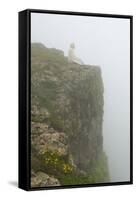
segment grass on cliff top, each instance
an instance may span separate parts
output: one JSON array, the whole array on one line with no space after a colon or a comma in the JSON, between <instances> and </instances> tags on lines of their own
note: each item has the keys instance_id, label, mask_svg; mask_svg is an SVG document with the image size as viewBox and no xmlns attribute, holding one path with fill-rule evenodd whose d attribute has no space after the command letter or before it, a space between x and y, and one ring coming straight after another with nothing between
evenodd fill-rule
<instances>
[{"instance_id":1,"label":"grass on cliff top","mask_svg":"<svg viewBox=\"0 0 136 200\"><path fill-rule=\"evenodd\" d=\"M43 44L39 43L32 43L31 46L31 59L35 61L36 63L37 61L41 63L46 62L44 63L52 61L55 62L53 63L60 62L66 63L67 60L65 56L64 58L64 52L60 50L53 48L46 48Z\"/></svg>"}]
</instances>

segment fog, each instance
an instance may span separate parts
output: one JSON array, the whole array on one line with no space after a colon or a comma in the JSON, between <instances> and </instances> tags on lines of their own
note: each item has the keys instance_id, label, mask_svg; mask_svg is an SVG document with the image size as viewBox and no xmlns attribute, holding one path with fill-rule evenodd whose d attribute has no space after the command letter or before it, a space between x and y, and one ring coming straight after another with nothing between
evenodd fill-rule
<instances>
[{"instance_id":1,"label":"fog","mask_svg":"<svg viewBox=\"0 0 136 200\"><path fill-rule=\"evenodd\" d=\"M130 181L130 108L130 96L129 92L130 84L129 76L130 72L129 70L130 66L130 28L129 30L130 23L129 19L94 17L70 16L65 15L45 14L32 13L31 22L31 42L40 42L49 48L51 47L63 50L66 56L67 56L69 46L71 42L75 42L77 56L81 58L85 64L98 65L101 67L104 84L104 116L103 127L104 149L108 157L109 168L111 180L112 182L121 181Z\"/></svg>"}]
</instances>

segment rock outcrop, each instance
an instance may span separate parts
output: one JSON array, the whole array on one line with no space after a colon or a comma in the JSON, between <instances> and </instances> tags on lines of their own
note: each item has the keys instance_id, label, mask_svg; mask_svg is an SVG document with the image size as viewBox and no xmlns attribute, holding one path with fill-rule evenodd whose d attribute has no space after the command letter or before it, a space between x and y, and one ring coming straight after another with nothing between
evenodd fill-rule
<instances>
[{"instance_id":1,"label":"rock outcrop","mask_svg":"<svg viewBox=\"0 0 136 200\"><path fill-rule=\"evenodd\" d=\"M31 110L32 130L31 139L32 153L32 169L37 173L40 171L49 175L52 175L60 181L60 184L70 184L104 182L109 180L108 168L106 155L103 151L103 138L102 133L103 111L103 103L104 105L103 94L104 90L100 67L87 65L69 64L67 59L64 55L62 51L55 49L47 49L43 44L33 43L31 49L31 64L32 62L31 71ZM47 162L46 157L50 160ZM80 176L80 180L76 178ZM55 165L55 159L57 160ZM66 180L66 174L68 178Z\"/></svg>"},{"instance_id":2,"label":"rock outcrop","mask_svg":"<svg viewBox=\"0 0 136 200\"><path fill-rule=\"evenodd\" d=\"M67 140L67 136L66 134L62 132L58 132L56 131L52 128L48 128L48 125L44 123L38 123L32 122L32 128L38 130L39 128L39 134L43 127L43 132L37 136L37 135L32 134L31 141L32 141L32 145L36 148L35 149L39 155L44 153L48 150L49 151L55 152L57 151L59 156L64 156L68 154L68 147Z\"/></svg>"},{"instance_id":3,"label":"rock outcrop","mask_svg":"<svg viewBox=\"0 0 136 200\"><path fill-rule=\"evenodd\" d=\"M48 186L52 186L56 185L54 186L59 186L60 184L58 180L53 177L50 176L45 173L41 172L34 173L33 171L31 178L31 186L34 187L43 187Z\"/></svg>"}]
</instances>

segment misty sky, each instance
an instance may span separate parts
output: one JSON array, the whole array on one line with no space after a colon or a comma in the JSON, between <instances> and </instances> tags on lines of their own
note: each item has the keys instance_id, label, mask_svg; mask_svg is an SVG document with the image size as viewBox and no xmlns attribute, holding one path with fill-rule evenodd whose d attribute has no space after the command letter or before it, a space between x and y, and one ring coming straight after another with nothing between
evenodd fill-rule
<instances>
[{"instance_id":1,"label":"misty sky","mask_svg":"<svg viewBox=\"0 0 136 200\"><path fill-rule=\"evenodd\" d=\"M130 81L129 77L130 59L130 20L128 19L93 17L74 16L50 14L46 14L32 13L31 22L31 42L41 42L47 47L51 48L51 47L63 50L66 57L71 42L75 42L77 56L81 58L85 64L98 65L102 68L102 75L104 83L104 121L103 126L104 148L108 156L109 165L110 169L111 181L129 181L130 176L129 172L130 148L130 111L129 107L130 103L130 93L129 95Z\"/></svg>"}]
</instances>

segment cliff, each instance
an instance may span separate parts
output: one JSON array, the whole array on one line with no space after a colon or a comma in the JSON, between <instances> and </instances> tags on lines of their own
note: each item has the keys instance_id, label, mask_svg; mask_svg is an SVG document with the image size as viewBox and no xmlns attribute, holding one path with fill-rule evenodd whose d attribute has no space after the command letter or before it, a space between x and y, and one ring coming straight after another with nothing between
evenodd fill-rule
<instances>
[{"instance_id":1,"label":"cliff","mask_svg":"<svg viewBox=\"0 0 136 200\"><path fill-rule=\"evenodd\" d=\"M31 123L32 127L31 140L31 145L32 153L31 151L32 179L32 185L36 187L39 183L34 182L38 173L44 173L48 176L51 176L51 180L54 179L58 181L57 184L67 185L68 184L78 184L108 182L109 178L107 159L103 149L102 122L103 124L103 104L104 106L103 94L104 90L100 67L87 65L70 64L62 51L55 49L50 49L39 43L33 43L31 47ZM48 186L46 179L42 184L42 186ZM55 183L50 181L49 185L53 185Z\"/></svg>"}]
</instances>

